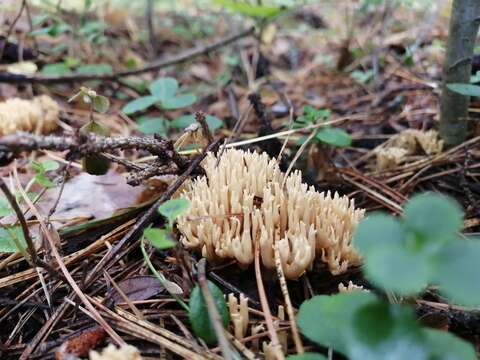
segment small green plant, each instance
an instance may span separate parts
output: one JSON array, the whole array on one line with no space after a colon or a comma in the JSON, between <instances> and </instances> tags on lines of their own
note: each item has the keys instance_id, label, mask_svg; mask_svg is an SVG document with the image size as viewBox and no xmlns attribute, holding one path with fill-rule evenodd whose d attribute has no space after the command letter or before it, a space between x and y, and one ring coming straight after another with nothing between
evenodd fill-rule
<instances>
[{"instance_id":1,"label":"small green plant","mask_svg":"<svg viewBox=\"0 0 480 360\"><path fill-rule=\"evenodd\" d=\"M269 19L277 16L281 14L286 10L286 6L271 4L273 5L264 5L259 2L253 3L243 0L244 1L224 0L214 0L215 3L220 5L225 8L239 14L250 17L257 18Z\"/></svg>"},{"instance_id":2,"label":"small green plant","mask_svg":"<svg viewBox=\"0 0 480 360\"><path fill-rule=\"evenodd\" d=\"M59 163L53 160L47 160L42 162L32 161L30 165L33 170L34 170L35 174L34 178L36 182L43 186L47 188L51 188L57 186L54 182L48 178L46 173L52 171L59 169Z\"/></svg>"},{"instance_id":3,"label":"small green plant","mask_svg":"<svg viewBox=\"0 0 480 360\"><path fill-rule=\"evenodd\" d=\"M351 136L344 130L340 128L335 128L328 125L316 130L315 140L319 142L338 147L345 147L351 145ZM328 109L317 109L309 105L305 105L303 109L303 114L296 119L293 125L293 128L301 128L316 124L318 121L325 122L330 118L332 112Z\"/></svg>"},{"instance_id":4,"label":"small green plant","mask_svg":"<svg viewBox=\"0 0 480 360\"><path fill-rule=\"evenodd\" d=\"M77 98L81 98L83 102L90 105L90 121L79 129L80 134L86 135L92 133L103 136L108 136L110 131L93 118L93 112L96 111L102 113L104 113L108 111L110 104L109 100L106 96L99 95L93 90L85 87L81 87L80 91L70 98L69 102ZM99 154L92 154L82 159L82 168L88 173L92 175L103 175L107 173L110 165L109 161Z\"/></svg>"},{"instance_id":5,"label":"small green plant","mask_svg":"<svg viewBox=\"0 0 480 360\"><path fill-rule=\"evenodd\" d=\"M480 241L471 239L460 239L458 234L462 226L462 212L454 201L444 196L432 193L426 193L414 197L406 204L403 219L398 219L388 215L376 213L370 215L360 223L354 235L354 243L364 258L364 272L367 279L377 286L400 297L418 294L430 283L438 284L440 292L449 298L462 304L479 306L480 302L480 289L478 282L480 271L477 265L480 254ZM393 359L459 359L476 360L475 351L471 345L447 332L421 327L415 319L413 310L407 305L386 303L370 292L354 291L328 296L316 296L302 304L298 317L299 326L303 334L314 342L334 349L352 360L369 359L385 359L385 355Z\"/></svg>"},{"instance_id":6,"label":"small green plant","mask_svg":"<svg viewBox=\"0 0 480 360\"><path fill-rule=\"evenodd\" d=\"M165 110L178 109L192 105L196 100L196 95L189 93L179 93L179 86L176 79L168 77L160 78L151 83L149 87L149 95L140 97L126 104L122 109L125 114L131 114L145 110L154 105L156 105Z\"/></svg>"},{"instance_id":7,"label":"small green plant","mask_svg":"<svg viewBox=\"0 0 480 360\"><path fill-rule=\"evenodd\" d=\"M366 84L373 78L374 74L373 70L370 69L365 71L357 70L353 71L350 75L352 79L353 79L360 84L364 85L365 84Z\"/></svg>"},{"instance_id":8,"label":"small green plant","mask_svg":"<svg viewBox=\"0 0 480 360\"><path fill-rule=\"evenodd\" d=\"M186 212L191 203L187 200L182 198L178 198L169 200L159 206L158 211L167 221L167 225L162 228L145 228L140 246L146 263L165 288L189 314L189 317L194 333L208 343L214 343L217 339L215 332L209 318L207 306L200 288L197 284L192 291L188 306L178 295L182 291L176 284L169 281L159 272L155 269L145 248L145 240L159 250L164 250L177 246L173 236L173 226L176 218ZM208 281L208 287L213 298L218 311L221 317L223 325L227 327L229 320L229 314L224 296L220 289L214 284Z\"/></svg>"},{"instance_id":9,"label":"small green plant","mask_svg":"<svg viewBox=\"0 0 480 360\"><path fill-rule=\"evenodd\" d=\"M189 319L195 334L204 340L208 344L217 343L217 337L209 317L208 308L199 285L196 285L191 293L189 303ZM218 312L219 312L222 323L225 328L229 324L229 313L223 293L216 285L209 281L208 282L208 288L214 300Z\"/></svg>"}]
</instances>

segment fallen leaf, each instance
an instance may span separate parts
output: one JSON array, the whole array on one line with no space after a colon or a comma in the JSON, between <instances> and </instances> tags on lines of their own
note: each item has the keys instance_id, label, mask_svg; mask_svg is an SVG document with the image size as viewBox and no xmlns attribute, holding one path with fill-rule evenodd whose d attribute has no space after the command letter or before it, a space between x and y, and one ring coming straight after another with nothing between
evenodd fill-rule
<instances>
[{"instance_id":1,"label":"fallen leaf","mask_svg":"<svg viewBox=\"0 0 480 360\"><path fill-rule=\"evenodd\" d=\"M152 276L136 276L120 281L118 285L125 295L132 301L136 301L145 300L150 298L158 294L163 292L165 289L156 277ZM116 289L112 288L107 295L115 304L124 302L122 296L118 293Z\"/></svg>"}]
</instances>

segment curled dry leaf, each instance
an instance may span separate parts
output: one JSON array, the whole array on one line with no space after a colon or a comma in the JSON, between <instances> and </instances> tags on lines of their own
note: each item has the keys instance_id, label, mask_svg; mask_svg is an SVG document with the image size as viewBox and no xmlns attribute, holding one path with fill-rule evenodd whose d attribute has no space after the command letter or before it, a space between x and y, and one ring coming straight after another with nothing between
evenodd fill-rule
<instances>
[{"instance_id":1,"label":"curled dry leaf","mask_svg":"<svg viewBox=\"0 0 480 360\"><path fill-rule=\"evenodd\" d=\"M132 301L136 301L145 300L163 292L165 289L155 276L136 276L120 281L118 284L119 287L128 298ZM117 289L112 288L107 295L113 302L115 304L124 302L122 296L115 290Z\"/></svg>"}]
</instances>

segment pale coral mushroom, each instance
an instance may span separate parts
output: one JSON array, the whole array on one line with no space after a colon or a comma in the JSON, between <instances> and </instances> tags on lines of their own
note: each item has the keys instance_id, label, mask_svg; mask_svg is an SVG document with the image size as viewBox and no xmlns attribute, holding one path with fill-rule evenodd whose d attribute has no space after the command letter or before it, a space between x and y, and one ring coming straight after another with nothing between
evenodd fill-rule
<instances>
[{"instance_id":1,"label":"pale coral mushroom","mask_svg":"<svg viewBox=\"0 0 480 360\"><path fill-rule=\"evenodd\" d=\"M89 358L90 356L90 360L142 360L141 354L136 347L127 344L122 346L118 348L113 344L109 344L106 348L103 349L101 353L94 351L90 351Z\"/></svg>"},{"instance_id":2,"label":"pale coral mushroom","mask_svg":"<svg viewBox=\"0 0 480 360\"><path fill-rule=\"evenodd\" d=\"M357 224L364 217L364 210L355 208L354 201L347 197L318 192L301 182L301 173L297 171L287 175L283 189L282 184L285 177L275 159L270 159L267 154L232 149L225 152L217 163L216 155L209 154L202 164L207 175L188 183L181 196L192 202L189 210L178 219L178 228L182 234L182 243L189 248L201 250L203 256L212 261L236 259L239 264L247 266L253 262L255 242L259 243L261 260L265 268L275 269L274 243L278 243L281 262L286 278L295 279L311 268L317 255L326 263L332 274L339 274L345 272L349 266L360 264L360 256L351 243L352 234Z\"/></svg>"},{"instance_id":3,"label":"pale coral mushroom","mask_svg":"<svg viewBox=\"0 0 480 360\"><path fill-rule=\"evenodd\" d=\"M46 133L53 131L57 128L60 109L58 104L54 100L48 96L42 95L29 100L14 98L8 100L0 103L0 136L14 133L18 131L24 131Z\"/></svg>"}]
</instances>

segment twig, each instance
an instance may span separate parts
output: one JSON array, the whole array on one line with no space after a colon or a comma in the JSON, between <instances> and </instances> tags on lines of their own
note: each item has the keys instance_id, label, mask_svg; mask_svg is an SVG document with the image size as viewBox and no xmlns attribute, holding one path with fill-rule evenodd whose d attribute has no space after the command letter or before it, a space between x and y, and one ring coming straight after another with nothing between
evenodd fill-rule
<instances>
[{"instance_id":1,"label":"twig","mask_svg":"<svg viewBox=\"0 0 480 360\"><path fill-rule=\"evenodd\" d=\"M286 309L288 315L293 338L295 344L296 350L298 354L304 354L304 349L295 319L293 308L290 298L287 284L285 276L283 270L280 255L278 241L274 245L275 263L278 277L280 284L281 290L284 298Z\"/></svg>"},{"instance_id":2,"label":"twig","mask_svg":"<svg viewBox=\"0 0 480 360\"><path fill-rule=\"evenodd\" d=\"M208 144L211 144L214 140L207 123L205 114L201 111L197 111L195 114L195 118L197 122L201 125L203 133L206 138L208 142Z\"/></svg>"},{"instance_id":3,"label":"twig","mask_svg":"<svg viewBox=\"0 0 480 360\"><path fill-rule=\"evenodd\" d=\"M254 34L254 28L252 27L241 32L223 38L210 44L196 47L172 56L160 59L138 69L116 72L109 74L83 74L61 75L44 76L38 75L26 75L14 74L6 72L0 73L0 83L38 83L49 84L75 82L81 82L91 80L115 80L124 77L141 74L146 72L155 71L173 65L182 63L190 60L195 57L209 53L240 39Z\"/></svg>"},{"instance_id":4,"label":"twig","mask_svg":"<svg viewBox=\"0 0 480 360\"><path fill-rule=\"evenodd\" d=\"M211 323L217 336L218 342L222 352L224 359L230 360L234 359L230 345L225 335L225 330L222 324L221 318L212 295L208 287L208 283L206 277L206 259L202 258L198 263L198 281L201 291L206 303L209 317Z\"/></svg>"}]
</instances>

